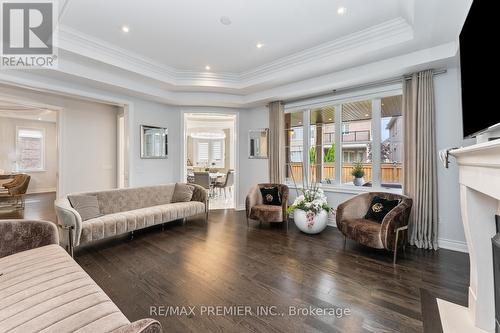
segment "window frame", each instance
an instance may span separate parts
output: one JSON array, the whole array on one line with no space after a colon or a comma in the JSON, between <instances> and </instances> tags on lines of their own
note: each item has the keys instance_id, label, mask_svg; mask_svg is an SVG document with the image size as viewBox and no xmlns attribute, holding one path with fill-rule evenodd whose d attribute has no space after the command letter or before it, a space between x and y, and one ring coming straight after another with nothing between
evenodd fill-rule
<instances>
[{"instance_id":1,"label":"window frame","mask_svg":"<svg viewBox=\"0 0 500 333\"><path fill-rule=\"evenodd\" d=\"M15 142L16 154L18 155L16 159L16 172L46 172L46 133L45 128L41 127L17 126L16 127L16 135ZM20 138L19 133L24 130L31 131L37 131L41 132L42 136L41 145L41 168L21 168L21 155Z\"/></svg>"},{"instance_id":2,"label":"window frame","mask_svg":"<svg viewBox=\"0 0 500 333\"><path fill-rule=\"evenodd\" d=\"M303 147L310 147L311 143L310 132L310 119L312 110L320 107L331 106L335 107L335 177L330 184L322 182L321 185L326 191L355 193L370 192L379 190L383 190L387 192L402 193L402 189L386 188L381 186L381 155L380 146L382 131L380 126L382 115L382 107L381 102L382 98L398 95L402 95L402 84L393 84L355 93L348 93L341 95L328 98L323 97L309 102L302 102L302 105L293 105L285 108L285 113L303 112L303 118L302 122L304 130L303 143ZM343 135L342 104L371 100L372 104L371 132L372 152L372 187L364 188L342 183L343 147L344 143L342 139ZM309 154L309 149L304 149L303 165L304 165L303 175L306 185L311 182ZM404 137L403 129L401 127L402 136ZM293 186L289 180L287 184Z\"/></svg>"}]
</instances>

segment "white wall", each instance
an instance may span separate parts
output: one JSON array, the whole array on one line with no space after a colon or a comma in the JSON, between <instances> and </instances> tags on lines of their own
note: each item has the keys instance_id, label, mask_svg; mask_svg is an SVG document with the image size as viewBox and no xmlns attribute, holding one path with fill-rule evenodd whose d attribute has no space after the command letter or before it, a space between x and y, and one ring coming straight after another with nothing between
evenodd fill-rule
<instances>
[{"instance_id":1,"label":"white wall","mask_svg":"<svg viewBox=\"0 0 500 333\"><path fill-rule=\"evenodd\" d=\"M116 130L116 122L117 107L105 104L70 98L48 93L43 93L32 90L14 87L2 87L1 94L10 98L18 98L20 102L25 102L48 105L62 109L61 114L61 124L62 132L59 138L61 149L61 169L59 175L62 186L60 195L67 193L91 190L112 188L116 187L116 163L117 159L116 142L117 137Z\"/></svg>"},{"instance_id":2,"label":"white wall","mask_svg":"<svg viewBox=\"0 0 500 333\"><path fill-rule=\"evenodd\" d=\"M27 193L34 193L55 191L57 184L56 176L57 174L56 123L51 122L14 118L0 117L0 168L7 172L12 171L12 165L8 158L9 154L16 154L16 128L21 127L43 129L45 133L45 142L44 171L29 172L31 178Z\"/></svg>"},{"instance_id":3,"label":"white wall","mask_svg":"<svg viewBox=\"0 0 500 333\"><path fill-rule=\"evenodd\" d=\"M435 76L436 131L437 150L466 145L467 142L463 140L462 126L461 99L461 95L459 81L459 72L457 68L449 68L447 73ZM466 252L467 249L461 217L460 208L458 168L456 164L453 160L448 170L439 163L437 168L438 176L438 197L439 221L438 232L439 238L438 242L440 247L453 249Z\"/></svg>"},{"instance_id":4,"label":"white wall","mask_svg":"<svg viewBox=\"0 0 500 333\"><path fill-rule=\"evenodd\" d=\"M132 128L130 129L131 141L131 148L130 152L132 159L132 164L130 170L130 186L141 186L170 183L179 181L181 175L179 166L180 148L180 140L182 136L181 123L181 116L179 110L175 107L157 103L132 98L133 110L131 118ZM147 125L158 126L168 128L168 159L140 159L140 125Z\"/></svg>"},{"instance_id":5,"label":"white wall","mask_svg":"<svg viewBox=\"0 0 500 333\"><path fill-rule=\"evenodd\" d=\"M236 206L240 209L244 209L246 195L251 187L258 183L269 181L268 170L268 159L249 159L248 134L249 130L255 129L268 128L269 126L268 110L265 106L259 108L244 110L240 111L240 125L239 144L240 159L239 166L240 170L239 175L240 184L239 193L239 202Z\"/></svg>"}]
</instances>

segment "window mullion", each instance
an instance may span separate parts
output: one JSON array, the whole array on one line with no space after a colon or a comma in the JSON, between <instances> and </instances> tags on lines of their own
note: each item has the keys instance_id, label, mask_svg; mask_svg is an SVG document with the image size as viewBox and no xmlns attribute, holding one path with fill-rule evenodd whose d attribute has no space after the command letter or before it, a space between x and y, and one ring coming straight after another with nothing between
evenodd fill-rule
<instances>
[{"instance_id":1,"label":"window mullion","mask_svg":"<svg viewBox=\"0 0 500 333\"><path fill-rule=\"evenodd\" d=\"M303 112L303 148L303 164L304 166L303 171L304 183L306 187L308 186L310 179L309 180L310 160L309 156L310 144L310 114L311 110L309 109Z\"/></svg>"},{"instance_id":2,"label":"window mullion","mask_svg":"<svg viewBox=\"0 0 500 333\"><path fill-rule=\"evenodd\" d=\"M371 149L372 159L372 179L374 187L381 187L381 99L372 99L372 125L371 123L372 131Z\"/></svg>"},{"instance_id":3,"label":"window mullion","mask_svg":"<svg viewBox=\"0 0 500 333\"><path fill-rule=\"evenodd\" d=\"M334 184L342 184L342 158L343 154L342 149L342 104L337 104L339 105L335 105L335 165L335 177Z\"/></svg>"}]
</instances>

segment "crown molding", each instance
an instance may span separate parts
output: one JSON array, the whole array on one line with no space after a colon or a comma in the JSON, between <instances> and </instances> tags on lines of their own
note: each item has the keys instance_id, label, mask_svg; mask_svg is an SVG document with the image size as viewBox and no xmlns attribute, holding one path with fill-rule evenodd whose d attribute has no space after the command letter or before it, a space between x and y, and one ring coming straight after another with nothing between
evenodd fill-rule
<instances>
[{"instance_id":1,"label":"crown molding","mask_svg":"<svg viewBox=\"0 0 500 333\"><path fill-rule=\"evenodd\" d=\"M78 56L86 57L142 76L160 81L174 87L206 87L236 89L243 89L272 81L287 80L301 79L313 69L326 72L334 70L340 55L345 59L350 59L405 42L413 39L413 28L402 18L400 17L368 28L349 35L290 55L241 73L218 73L189 71L176 69L157 62L130 51L117 47L97 38L89 36L63 25L59 26L59 47Z\"/></svg>"}]
</instances>

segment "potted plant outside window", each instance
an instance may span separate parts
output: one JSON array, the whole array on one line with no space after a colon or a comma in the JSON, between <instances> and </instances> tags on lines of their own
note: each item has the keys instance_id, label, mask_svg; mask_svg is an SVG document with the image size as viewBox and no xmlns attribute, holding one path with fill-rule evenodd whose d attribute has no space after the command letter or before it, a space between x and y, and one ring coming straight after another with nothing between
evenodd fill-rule
<instances>
[{"instance_id":1,"label":"potted plant outside window","mask_svg":"<svg viewBox=\"0 0 500 333\"><path fill-rule=\"evenodd\" d=\"M358 162L354 162L353 167L353 171L352 169L351 175L354 177L353 182L355 186L362 186L365 182L363 176L364 178L365 173L363 168L363 164L359 161Z\"/></svg>"}]
</instances>

